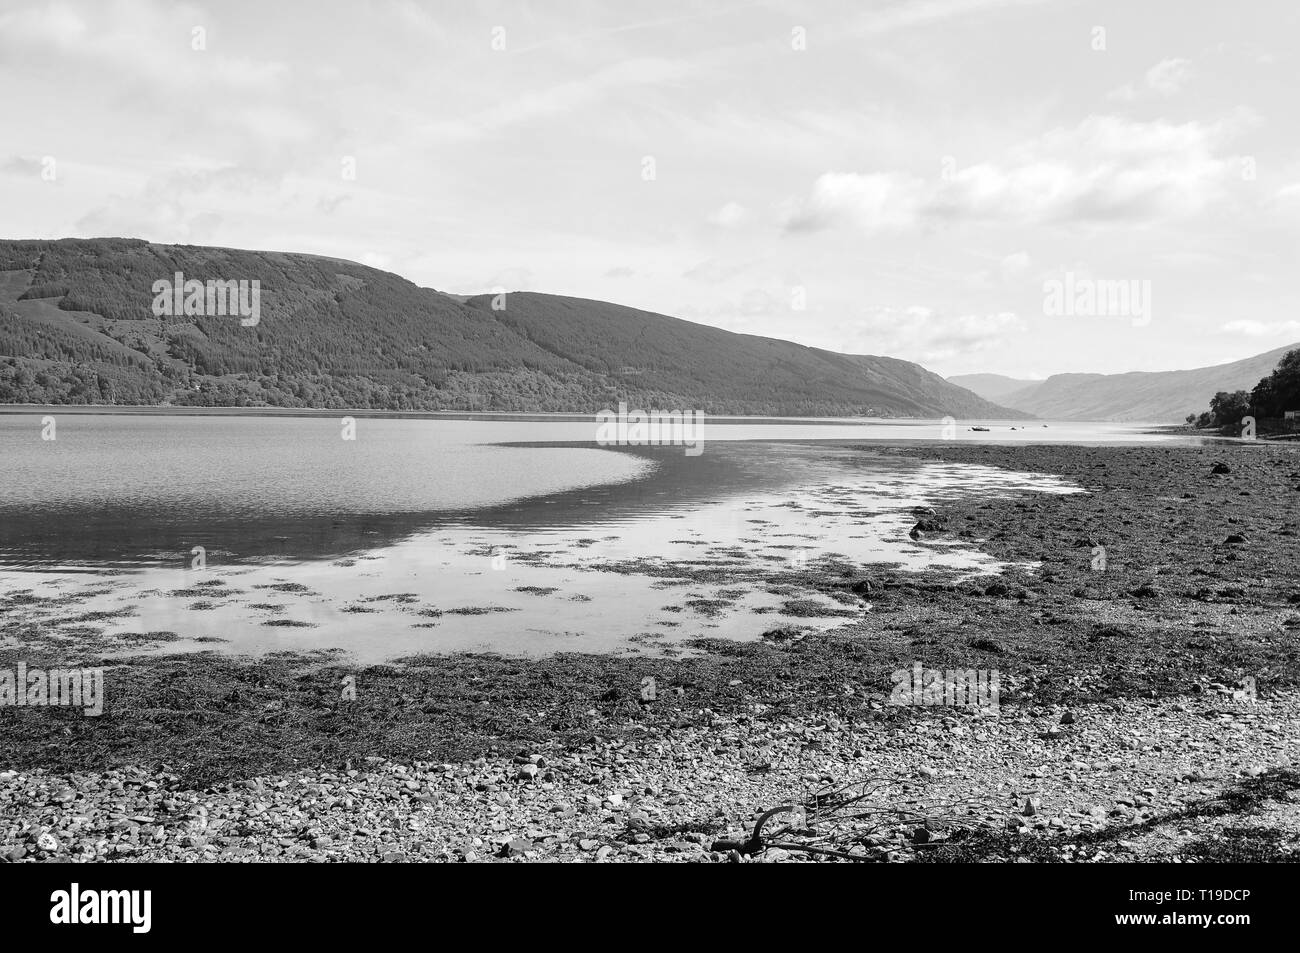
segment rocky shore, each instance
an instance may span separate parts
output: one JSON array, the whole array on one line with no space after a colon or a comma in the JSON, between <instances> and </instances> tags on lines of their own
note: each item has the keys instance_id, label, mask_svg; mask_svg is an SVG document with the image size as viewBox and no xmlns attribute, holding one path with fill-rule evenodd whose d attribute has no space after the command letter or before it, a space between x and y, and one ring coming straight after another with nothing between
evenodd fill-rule
<instances>
[{"instance_id":1,"label":"rocky shore","mask_svg":"<svg viewBox=\"0 0 1300 953\"><path fill-rule=\"evenodd\" d=\"M191 789L174 773L131 767L92 774L0 772L3 855L9 861L50 860L399 862L416 860L775 861L815 859L796 848L774 846L750 856L714 847L721 840L747 840L756 813L787 803L814 803L817 791L855 781L881 779L874 802L987 800L970 819L981 838L955 838L943 824L888 823L861 846L874 860L965 859L975 847L980 856L1083 862L1141 859L1299 859L1300 774L1288 769L1300 752L1300 699L1293 693L1245 706L1217 693L1184 702L1119 702L1078 713L1053 708L981 717L962 711L901 725L870 720L762 721L761 716L713 717L709 725L675 733L647 728L632 739L491 756L460 764L396 763L375 757L347 770L304 770ZM793 833L777 843L817 844Z\"/></svg>"},{"instance_id":2,"label":"rocky shore","mask_svg":"<svg viewBox=\"0 0 1300 953\"><path fill-rule=\"evenodd\" d=\"M871 860L1295 860L1300 842L1300 775L1293 769L1300 739L1300 454L1288 446L1089 448L952 445L891 452L1061 475L1088 491L1069 495L1015 495L955 504L918 516L914 539L935 546L961 542L1035 568L976 578L829 563L774 576L773 587L798 582L872 609L860 620L823 634L778 630L759 643L702 642L682 658L574 655L531 661L484 656L425 657L358 670L331 656L273 658L254 663L213 657L144 657L111 667L108 705L99 719L56 709L0 711L0 860L603 861L834 861L840 852ZM1001 689L998 709L889 704L894 672L919 663L929 668L997 670ZM806 825L781 814L767 823L761 845L745 846L757 816L785 804L805 807ZM843 790L871 791L855 806L863 816L843 824Z\"/></svg>"}]
</instances>

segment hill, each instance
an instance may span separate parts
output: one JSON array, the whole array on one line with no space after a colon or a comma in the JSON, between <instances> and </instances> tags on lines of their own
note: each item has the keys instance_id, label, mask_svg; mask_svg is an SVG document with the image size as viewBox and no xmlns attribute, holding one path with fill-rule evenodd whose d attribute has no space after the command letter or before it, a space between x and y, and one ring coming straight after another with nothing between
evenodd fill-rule
<instances>
[{"instance_id":1,"label":"hill","mask_svg":"<svg viewBox=\"0 0 1300 953\"><path fill-rule=\"evenodd\" d=\"M911 363L884 357L840 354L769 338L739 334L613 304L534 293L510 293L499 310L490 295L464 298L420 287L396 275L342 260L302 254L154 244L134 239L66 239L55 241L0 241L0 403L45 403L303 407L411 410L597 411L623 400L646 409L699 409L709 413L829 416L1006 417L1010 412ZM180 272L186 280L260 282L260 321L248 327L235 316L154 315L154 283Z\"/></svg>"},{"instance_id":2,"label":"hill","mask_svg":"<svg viewBox=\"0 0 1300 953\"><path fill-rule=\"evenodd\" d=\"M1283 355L1298 345L1290 345L1234 362L1185 370L1112 374L1059 374L1005 394L1002 402L1042 418L1057 419L1162 422L1182 422L1189 413L1204 411L1217 391L1249 391L1272 372Z\"/></svg>"},{"instance_id":3,"label":"hill","mask_svg":"<svg viewBox=\"0 0 1300 953\"><path fill-rule=\"evenodd\" d=\"M965 388L990 401L1002 402L1007 395L1040 382L1034 380L1013 378L998 374L976 373L977 374L956 375L946 378L950 383Z\"/></svg>"}]
</instances>

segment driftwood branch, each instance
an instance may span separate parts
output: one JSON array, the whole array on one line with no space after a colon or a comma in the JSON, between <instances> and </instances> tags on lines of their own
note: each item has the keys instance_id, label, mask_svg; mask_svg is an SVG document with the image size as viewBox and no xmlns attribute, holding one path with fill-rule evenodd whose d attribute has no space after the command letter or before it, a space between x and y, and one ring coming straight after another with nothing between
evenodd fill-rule
<instances>
[{"instance_id":1,"label":"driftwood branch","mask_svg":"<svg viewBox=\"0 0 1300 953\"><path fill-rule=\"evenodd\" d=\"M879 792L894 779L870 777L814 792L803 807L808 816L807 830L796 830L786 827L776 830L766 842L763 831L774 816L799 810L801 805L790 803L767 810L759 816L748 840L717 840L712 846L712 850L750 856L775 848L858 862L877 860L894 848L883 846L891 832L896 840L899 833L910 832L915 839L913 846L920 848L939 846L931 837L940 838L949 831L989 826L988 817L1006 813L996 801L987 798L971 797L948 800L912 798L903 801L884 799Z\"/></svg>"},{"instance_id":2,"label":"driftwood branch","mask_svg":"<svg viewBox=\"0 0 1300 953\"><path fill-rule=\"evenodd\" d=\"M762 839L762 831L769 819L776 815L795 811L798 806L791 804L771 809L761 815L758 819L748 842L720 840L713 843L711 850L725 852L735 850L743 855L747 855L760 852L765 849Z\"/></svg>"}]
</instances>

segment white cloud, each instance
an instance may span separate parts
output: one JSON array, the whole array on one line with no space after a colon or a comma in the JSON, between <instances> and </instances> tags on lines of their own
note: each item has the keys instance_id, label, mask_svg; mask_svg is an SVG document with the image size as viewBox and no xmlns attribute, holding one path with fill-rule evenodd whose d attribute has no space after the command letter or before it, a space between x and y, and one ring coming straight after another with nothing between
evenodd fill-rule
<instances>
[{"instance_id":1,"label":"white cloud","mask_svg":"<svg viewBox=\"0 0 1300 953\"><path fill-rule=\"evenodd\" d=\"M791 231L814 231L836 224L848 222L870 229L909 226L917 221L926 197L926 184L920 179L887 173L826 173L818 177L807 200L793 204L787 216L786 228Z\"/></svg>"},{"instance_id":2,"label":"white cloud","mask_svg":"<svg viewBox=\"0 0 1300 953\"><path fill-rule=\"evenodd\" d=\"M1143 78L1143 90L1140 90L1130 83L1120 87L1108 94L1107 99L1119 102L1131 102L1138 99L1142 91L1149 91L1161 96L1172 96L1181 90L1191 78L1190 60L1182 58L1167 58L1146 71Z\"/></svg>"},{"instance_id":3,"label":"white cloud","mask_svg":"<svg viewBox=\"0 0 1300 953\"><path fill-rule=\"evenodd\" d=\"M707 218L708 223L725 228L737 228L749 221L751 217L750 212L741 204L731 201L712 213Z\"/></svg>"},{"instance_id":4,"label":"white cloud","mask_svg":"<svg viewBox=\"0 0 1300 953\"><path fill-rule=\"evenodd\" d=\"M1072 129L1058 129L1009 150L1003 160L959 168L947 179L927 179L895 173L825 173L815 181L810 196L789 206L785 227L791 231L813 231L844 223L871 230L971 221L1035 224L1082 222L1137 222L1183 218L1197 214L1222 196L1237 167L1232 158L1214 153L1227 134L1225 125L1192 122L1176 125L1160 120L1142 123L1111 116L1091 116Z\"/></svg>"},{"instance_id":5,"label":"white cloud","mask_svg":"<svg viewBox=\"0 0 1300 953\"><path fill-rule=\"evenodd\" d=\"M949 314L928 307L911 306L906 308L886 307L868 308L853 322L838 325L831 333L839 338L828 346L848 353L881 354L912 360L927 366L929 362L946 361L952 358L986 351L1027 329L1024 320L1012 312Z\"/></svg>"},{"instance_id":6,"label":"white cloud","mask_svg":"<svg viewBox=\"0 0 1300 953\"><path fill-rule=\"evenodd\" d=\"M1167 58L1149 69L1145 75L1145 81L1148 88L1162 95L1168 96L1176 93L1191 79L1190 61L1182 58Z\"/></svg>"},{"instance_id":7,"label":"white cloud","mask_svg":"<svg viewBox=\"0 0 1300 953\"><path fill-rule=\"evenodd\" d=\"M1229 322L1222 325L1222 330L1228 333L1244 335L1250 337L1300 336L1300 321L1292 320L1286 321L1264 322L1253 320L1243 319Z\"/></svg>"},{"instance_id":8,"label":"white cloud","mask_svg":"<svg viewBox=\"0 0 1300 953\"><path fill-rule=\"evenodd\" d=\"M1029 254L1022 251L1007 255L1002 259L1000 264L1001 272L1004 278L1010 278L1021 274L1029 268L1031 261Z\"/></svg>"}]
</instances>

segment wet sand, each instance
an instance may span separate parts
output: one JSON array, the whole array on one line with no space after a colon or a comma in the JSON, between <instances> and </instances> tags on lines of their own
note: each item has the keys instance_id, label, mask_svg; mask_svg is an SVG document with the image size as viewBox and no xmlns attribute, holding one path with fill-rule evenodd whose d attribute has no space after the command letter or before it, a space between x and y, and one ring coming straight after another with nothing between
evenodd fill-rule
<instances>
[{"instance_id":1,"label":"wet sand","mask_svg":"<svg viewBox=\"0 0 1300 953\"><path fill-rule=\"evenodd\" d=\"M208 651L256 657L283 651L342 651L357 664L374 664L414 654L490 651L535 657L565 651L682 655L697 638L757 639L770 630L793 626L805 632L824 631L870 612L869 602L820 587L819 579L852 566L981 576L1007 568L966 539L913 540L914 513L965 498L990 499L1013 492L1068 493L1078 488L1056 478L961 464L919 463L839 448L817 448L810 452L862 464L815 471L795 490L648 503L607 514L598 506L576 507L567 522L531 527L511 513L475 517L332 560L256 559L224 564L220 550L207 554L203 568L181 568L184 553L142 570L86 567L78 572L0 570L10 634L0 647L18 647L18 622L25 640L76 653L136 654L152 642L157 653ZM545 500L528 508L540 513L554 510Z\"/></svg>"}]
</instances>

